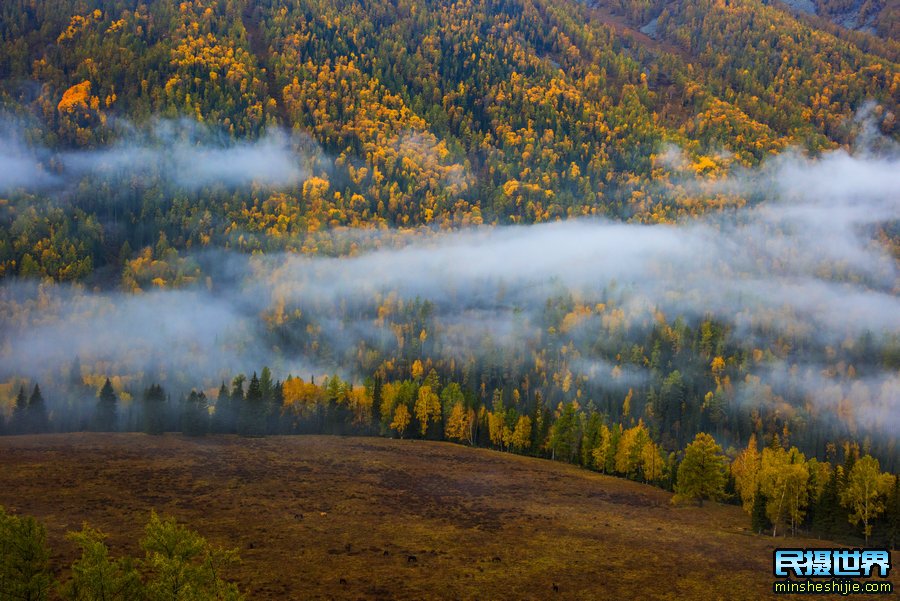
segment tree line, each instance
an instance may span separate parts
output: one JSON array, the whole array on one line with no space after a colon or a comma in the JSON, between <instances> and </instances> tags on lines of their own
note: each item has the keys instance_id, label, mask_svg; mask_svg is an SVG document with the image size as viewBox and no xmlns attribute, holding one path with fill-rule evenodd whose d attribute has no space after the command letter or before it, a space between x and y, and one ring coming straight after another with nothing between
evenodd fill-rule
<instances>
[{"instance_id":1,"label":"tree line","mask_svg":"<svg viewBox=\"0 0 900 601\"><path fill-rule=\"evenodd\" d=\"M214 433L250 436L310 434L361 435L440 440L568 462L606 474L655 485L674 492L674 503L701 503L710 500L742 505L754 532L787 535L802 532L845 541L860 536L895 548L900 534L900 478L881 469L879 460L855 443L828 444L825 459L809 458L776 433L761 447L754 433L744 449L722 448L713 435L701 431L682 448L663 441L640 419L617 420L591 406L583 407L576 400L558 403L554 410L541 402L528 411L517 397L505 402L502 390L495 389L486 403L454 380L443 384L433 368L426 374L421 366L414 367L411 379L386 381L379 375L357 385L333 375L319 382L289 375L284 381L274 381L268 367L248 379L241 373L227 386L223 381L214 399L197 389L174 400L159 384L151 384L139 398L123 404L108 377L96 394L88 419L68 424L52 420L38 384L28 396L21 387L14 410L3 428L8 435L71 429L79 424L92 431L140 431L153 435L176 431L192 437ZM632 402L630 392L623 404Z\"/></svg>"}]
</instances>

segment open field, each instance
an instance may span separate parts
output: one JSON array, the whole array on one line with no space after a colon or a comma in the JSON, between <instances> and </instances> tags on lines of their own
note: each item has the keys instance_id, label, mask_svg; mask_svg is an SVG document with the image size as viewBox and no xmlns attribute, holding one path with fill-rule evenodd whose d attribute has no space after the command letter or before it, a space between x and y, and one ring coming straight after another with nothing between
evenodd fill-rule
<instances>
[{"instance_id":1,"label":"open field","mask_svg":"<svg viewBox=\"0 0 900 601\"><path fill-rule=\"evenodd\" d=\"M85 521L109 533L112 554L138 554L137 541L151 509L174 516L216 543L239 547L243 561L233 574L251 599L758 599L770 596L772 551L775 546L828 546L818 541L753 536L745 531L748 521L739 508L708 504L702 508L674 508L669 503L670 494L654 488L585 471L569 465L442 443L314 436L243 439L229 436L189 439L173 435L150 437L138 434L71 434L0 438L0 505L39 517L47 526L56 565L69 565L76 551L63 535Z\"/></svg>"}]
</instances>

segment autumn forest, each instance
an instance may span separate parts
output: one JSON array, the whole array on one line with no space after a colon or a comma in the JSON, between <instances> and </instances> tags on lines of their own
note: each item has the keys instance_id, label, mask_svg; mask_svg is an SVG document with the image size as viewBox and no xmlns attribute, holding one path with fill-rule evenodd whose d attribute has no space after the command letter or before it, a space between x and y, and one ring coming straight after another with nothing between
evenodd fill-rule
<instances>
[{"instance_id":1,"label":"autumn forest","mask_svg":"<svg viewBox=\"0 0 900 601\"><path fill-rule=\"evenodd\" d=\"M867 0L848 29L849 2L810 2L812 13L777 1L545 0L5 0L0 7L0 433L12 435L90 431L200 436L325 434L440 440L560 461L674 491L676 503L719 501L742 506L752 531L897 545L900 528L900 193L900 42L894 5Z\"/></svg>"}]
</instances>

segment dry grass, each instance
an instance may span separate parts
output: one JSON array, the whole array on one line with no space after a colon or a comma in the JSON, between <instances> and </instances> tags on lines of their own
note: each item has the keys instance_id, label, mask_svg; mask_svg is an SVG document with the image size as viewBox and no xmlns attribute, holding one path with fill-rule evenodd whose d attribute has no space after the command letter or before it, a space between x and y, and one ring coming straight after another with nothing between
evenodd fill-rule
<instances>
[{"instance_id":1,"label":"dry grass","mask_svg":"<svg viewBox=\"0 0 900 601\"><path fill-rule=\"evenodd\" d=\"M69 565L76 550L62 537L85 521L109 533L112 552L138 554L137 541L151 509L177 517L216 543L239 547L243 562L233 573L251 599L760 599L770 596L772 551L777 546L828 546L820 541L771 539L746 533L747 519L737 507L713 505L696 508L672 508L668 492L557 463L440 443L312 436L251 439L212 437L196 440L175 436L152 437L136 434L75 434L0 438L0 505L38 517L47 525L56 565Z\"/></svg>"}]
</instances>

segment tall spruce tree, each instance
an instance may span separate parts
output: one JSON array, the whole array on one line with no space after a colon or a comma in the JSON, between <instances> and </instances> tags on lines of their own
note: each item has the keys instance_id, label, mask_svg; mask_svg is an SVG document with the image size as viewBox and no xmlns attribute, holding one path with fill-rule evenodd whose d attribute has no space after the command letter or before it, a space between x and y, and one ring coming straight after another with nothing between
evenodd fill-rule
<instances>
[{"instance_id":1,"label":"tall spruce tree","mask_svg":"<svg viewBox=\"0 0 900 601\"><path fill-rule=\"evenodd\" d=\"M822 492L813 509L812 529L826 537L834 536L840 530L839 526L843 524L845 512L841 509L840 500L841 469L835 468L823 488Z\"/></svg>"},{"instance_id":2,"label":"tall spruce tree","mask_svg":"<svg viewBox=\"0 0 900 601\"><path fill-rule=\"evenodd\" d=\"M241 406L240 416L239 431L242 435L249 436L262 436L265 432L265 414L266 410L259 378L257 376L256 372L254 372L249 383L245 399Z\"/></svg>"},{"instance_id":3,"label":"tall spruce tree","mask_svg":"<svg viewBox=\"0 0 900 601\"><path fill-rule=\"evenodd\" d=\"M211 421L211 431L218 433L231 433L233 428L234 420L233 403L229 392L223 380L219 389L214 407L214 412Z\"/></svg>"},{"instance_id":4,"label":"tall spruce tree","mask_svg":"<svg viewBox=\"0 0 900 601\"><path fill-rule=\"evenodd\" d=\"M768 529L771 525L766 512L767 500L765 496L761 491L761 487L757 486L756 493L754 496L751 513L751 527L754 532L759 534Z\"/></svg>"},{"instance_id":5,"label":"tall spruce tree","mask_svg":"<svg viewBox=\"0 0 900 601\"><path fill-rule=\"evenodd\" d=\"M277 381L273 384L270 397L266 404L266 431L270 434L277 434L282 433L283 429L281 421L282 419L282 411L284 403L283 386L282 381Z\"/></svg>"},{"instance_id":6,"label":"tall spruce tree","mask_svg":"<svg viewBox=\"0 0 900 601\"><path fill-rule=\"evenodd\" d=\"M182 408L181 425L181 429L184 434L188 436L203 436L208 432L209 426L209 413L207 399L204 393L192 390L185 401Z\"/></svg>"},{"instance_id":7,"label":"tall spruce tree","mask_svg":"<svg viewBox=\"0 0 900 601\"><path fill-rule=\"evenodd\" d=\"M12 434L25 434L28 430L28 417L27 408L28 404L24 386L20 386L14 405L11 419L10 430Z\"/></svg>"},{"instance_id":8,"label":"tall spruce tree","mask_svg":"<svg viewBox=\"0 0 900 601\"><path fill-rule=\"evenodd\" d=\"M159 384L153 384L143 392L143 431L148 434L157 435L161 434L165 431L166 421L166 396L164 391Z\"/></svg>"},{"instance_id":9,"label":"tall spruce tree","mask_svg":"<svg viewBox=\"0 0 900 601\"><path fill-rule=\"evenodd\" d=\"M44 399L38 384L36 383L30 396L28 401L27 412L28 431L37 433L49 431L49 419L47 410Z\"/></svg>"},{"instance_id":10,"label":"tall spruce tree","mask_svg":"<svg viewBox=\"0 0 900 601\"><path fill-rule=\"evenodd\" d=\"M108 377L100 391L95 416L95 429L99 431L114 431L117 429L118 409L118 398Z\"/></svg>"}]
</instances>

